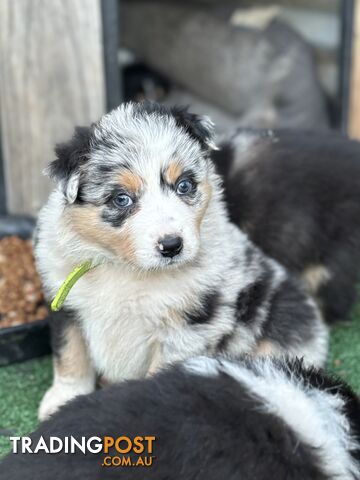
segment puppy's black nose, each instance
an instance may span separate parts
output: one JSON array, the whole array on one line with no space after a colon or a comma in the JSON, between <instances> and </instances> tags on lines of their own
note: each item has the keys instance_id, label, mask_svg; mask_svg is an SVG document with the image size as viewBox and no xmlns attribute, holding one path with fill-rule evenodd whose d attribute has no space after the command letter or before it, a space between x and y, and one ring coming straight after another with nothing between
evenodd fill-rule
<instances>
[{"instance_id":1,"label":"puppy's black nose","mask_svg":"<svg viewBox=\"0 0 360 480\"><path fill-rule=\"evenodd\" d=\"M181 237L177 236L170 235L166 235L166 236L159 240L158 245L160 252L164 257L168 257L172 258L180 253L183 247L183 241Z\"/></svg>"}]
</instances>

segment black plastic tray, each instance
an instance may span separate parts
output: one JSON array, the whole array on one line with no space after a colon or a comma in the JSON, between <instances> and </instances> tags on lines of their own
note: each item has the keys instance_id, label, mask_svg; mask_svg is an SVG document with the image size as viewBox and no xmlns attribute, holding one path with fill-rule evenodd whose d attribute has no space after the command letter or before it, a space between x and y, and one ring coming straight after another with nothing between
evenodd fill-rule
<instances>
[{"instance_id":1,"label":"black plastic tray","mask_svg":"<svg viewBox=\"0 0 360 480\"><path fill-rule=\"evenodd\" d=\"M8 365L12 363L19 362L51 353L49 325L48 319L47 319L16 326L5 328L0 328L0 366ZM34 229L35 221L31 217L19 216L14 216L0 216L0 238L11 235L16 235L25 239L31 237Z\"/></svg>"}]
</instances>

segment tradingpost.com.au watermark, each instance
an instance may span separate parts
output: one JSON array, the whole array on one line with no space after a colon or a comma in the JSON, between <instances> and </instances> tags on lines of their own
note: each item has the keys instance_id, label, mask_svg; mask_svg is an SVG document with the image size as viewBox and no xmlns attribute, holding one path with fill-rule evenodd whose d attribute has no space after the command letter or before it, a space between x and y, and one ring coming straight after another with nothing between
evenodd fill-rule
<instances>
[{"instance_id":1,"label":"tradingpost.com.au watermark","mask_svg":"<svg viewBox=\"0 0 360 480\"><path fill-rule=\"evenodd\" d=\"M67 454L72 454L79 453L102 454L102 467L151 467L155 459L154 450L154 443L157 437L148 435L131 437L122 435L118 437L108 436L101 437L93 436L88 438L68 436L63 437L51 436L45 439L42 435L39 439L34 440L29 437L10 437L10 441L12 445L12 453L17 454L21 453L36 454L40 453L51 454L56 454L61 452Z\"/></svg>"}]
</instances>

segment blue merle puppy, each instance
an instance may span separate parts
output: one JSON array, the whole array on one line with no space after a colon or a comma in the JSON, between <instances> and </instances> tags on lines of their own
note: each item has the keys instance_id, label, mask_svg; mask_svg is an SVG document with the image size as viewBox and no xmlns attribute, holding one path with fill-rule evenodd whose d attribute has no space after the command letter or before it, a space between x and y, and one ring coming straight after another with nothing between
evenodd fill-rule
<instances>
[{"instance_id":1,"label":"blue merle puppy","mask_svg":"<svg viewBox=\"0 0 360 480\"><path fill-rule=\"evenodd\" d=\"M49 299L54 295L64 279L78 263L89 259L100 265L79 280L65 302L66 316L55 321L53 326L54 348L54 383L43 399L39 413L40 418L46 418L65 402L77 395L91 392L95 387L96 374L100 374L109 382L142 377L155 372L164 365L200 354L215 355L219 353L304 357L306 362L319 366L325 363L328 345L328 331L314 302L282 266L262 253L237 226L230 223L223 199L221 183L209 155L213 147L213 127L209 119L190 114L183 108L167 109L156 104L126 103L106 115L90 127L77 129L73 138L56 149L57 158L49 165L48 173L57 185L39 216L36 250L37 264Z\"/></svg>"}]
</instances>

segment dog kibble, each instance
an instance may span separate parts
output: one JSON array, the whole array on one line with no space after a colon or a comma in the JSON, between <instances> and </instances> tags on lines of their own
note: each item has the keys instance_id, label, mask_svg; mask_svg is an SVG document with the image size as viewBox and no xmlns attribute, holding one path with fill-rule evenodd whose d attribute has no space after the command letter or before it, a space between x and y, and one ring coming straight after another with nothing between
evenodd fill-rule
<instances>
[{"instance_id":1,"label":"dog kibble","mask_svg":"<svg viewBox=\"0 0 360 480\"><path fill-rule=\"evenodd\" d=\"M15 236L9 236L0 240L0 328L14 326L44 319L48 314L48 310L46 306L42 290L40 278L36 270L31 242L30 240L24 240Z\"/></svg>"}]
</instances>

